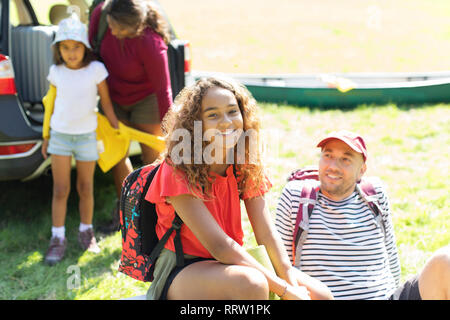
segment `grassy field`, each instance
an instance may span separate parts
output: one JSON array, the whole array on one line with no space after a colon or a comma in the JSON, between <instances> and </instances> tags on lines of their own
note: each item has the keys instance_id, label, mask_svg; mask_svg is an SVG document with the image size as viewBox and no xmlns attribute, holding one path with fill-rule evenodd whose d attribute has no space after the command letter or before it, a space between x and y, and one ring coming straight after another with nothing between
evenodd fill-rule
<instances>
[{"instance_id":1,"label":"grassy field","mask_svg":"<svg viewBox=\"0 0 450 320\"><path fill-rule=\"evenodd\" d=\"M261 1L257 0L231 0L227 1L211 0L159 0L167 12L179 37L191 41L193 54L193 66L195 70L217 71L233 73L273 73L372 72L429 71L450 70L448 55L450 51L450 1L444 0L427 1L423 0L345 0L341 1L325 0L316 1L294 0Z\"/></svg>"},{"instance_id":2,"label":"grassy field","mask_svg":"<svg viewBox=\"0 0 450 320\"><path fill-rule=\"evenodd\" d=\"M363 106L351 111L330 110L323 111L268 104L262 104L263 133L267 168L274 186L268 197L270 209L273 213L288 174L294 169L304 165L316 163L319 154L314 144L330 130L346 128L357 131L367 138L369 153L367 174L380 176L388 186L401 262L403 280L417 272L434 250L450 243L448 200L450 175L448 166L450 134L450 120L449 105L422 106L411 109L390 105L378 107ZM146 293L148 285L131 279L117 271L121 248L120 233L110 236L98 235L101 251L98 255L80 252L76 239L79 221L76 193L71 194L66 228L69 244L66 258L59 265L52 267L44 265L43 260L50 236L50 210L52 181L48 175L35 180L27 182L0 183L1 220L0 227L0 299L117 299ZM95 178L95 191L96 205L94 225L106 221L113 204L114 194L112 178L97 170ZM247 220L244 215L246 246L251 246L255 243ZM79 275L77 283L75 275Z\"/></svg>"},{"instance_id":3,"label":"grassy field","mask_svg":"<svg viewBox=\"0 0 450 320\"><path fill-rule=\"evenodd\" d=\"M324 0L317 2L280 0L276 1L160 0L170 17L179 36L192 42L194 69L235 73L298 73L364 71L426 71L449 70L448 57L450 50L450 2L443 0L426 1L422 0L394 1L380 0L366 1L348 0L339 2ZM287 175L295 168L316 162L318 158L317 141L329 131L343 128L357 131L366 137L369 149L368 174L380 176L388 187L401 263L403 280L417 272L434 250L450 243L448 199L449 185L450 105L428 105L408 107L392 105L378 106L363 106L350 110L326 110L261 103L266 164L274 187L267 197L273 213ZM117 299L145 293L149 285L132 280L117 271L121 249L120 235L98 236L101 253L97 255L81 252L76 241L79 218L74 183L69 201L66 229L69 244L66 258L58 266L48 267L42 263L50 236L51 222L50 218L52 181L50 176L44 176L29 182L0 182L0 299ZM96 225L106 221L113 206L114 190L111 176L97 170L95 178L95 194L96 204L94 221ZM244 216L247 247L255 243L249 224Z\"/></svg>"}]
</instances>

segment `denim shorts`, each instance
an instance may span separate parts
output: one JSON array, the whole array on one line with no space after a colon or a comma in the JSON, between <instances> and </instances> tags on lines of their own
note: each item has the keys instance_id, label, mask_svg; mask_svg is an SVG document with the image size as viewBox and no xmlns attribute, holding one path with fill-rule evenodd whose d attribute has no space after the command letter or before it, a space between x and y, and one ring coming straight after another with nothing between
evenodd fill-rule
<instances>
[{"instance_id":1,"label":"denim shorts","mask_svg":"<svg viewBox=\"0 0 450 320\"><path fill-rule=\"evenodd\" d=\"M96 131L90 133L82 134L68 134L57 132L51 129L48 149L48 153L56 155L67 156L74 156L76 160L83 161L96 161L99 157L97 149Z\"/></svg>"}]
</instances>

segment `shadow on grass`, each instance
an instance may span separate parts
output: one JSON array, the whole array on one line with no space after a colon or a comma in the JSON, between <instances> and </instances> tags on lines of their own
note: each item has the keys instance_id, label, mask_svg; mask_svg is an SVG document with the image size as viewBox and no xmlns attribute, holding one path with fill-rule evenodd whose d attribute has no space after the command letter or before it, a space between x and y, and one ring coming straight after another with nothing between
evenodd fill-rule
<instances>
[{"instance_id":1,"label":"shadow on grass","mask_svg":"<svg viewBox=\"0 0 450 320\"><path fill-rule=\"evenodd\" d=\"M26 300L37 299L73 299L79 291L84 292L96 287L104 275L115 273L121 249L119 241L107 241L113 244L109 247L105 248L98 254L83 252L74 239L68 239L68 246L64 259L56 265L48 266L43 261L47 244L47 240L34 250L28 250L5 253L0 254L1 260L0 264L2 279L0 299L22 299Z\"/></svg>"},{"instance_id":2,"label":"shadow on grass","mask_svg":"<svg viewBox=\"0 0 450 320\"><path fill-rule=\"evenodd\" d=\"M104 240L110 244L99 254L95 255L85 253L80 249L77 238L80 221L78 207L78 196L76 192L76 170L72 170L71 177L71 192L67 203L66 228L66 236L68 244L65 256L62 262L52 267L48 266L43 262L51 234L51 211L52 189L53 184L51 175L44 175L35 180L24 182L16 181L0 182L0 198L2 219L0 221L0 276L2 280L0 284L0 299L70 299L70 293L67 289L67 281L70 274L66 273L70 266L77 265L84 260L82 268L86 276L95 278L106 272L111 272L111 265L120 258L121 243L120 237L115 235L107 236L96 233L97 240ZM97 167L94 183L94 197L95 201L94 216L94 226L108 221L116 198L113 180L110 174L103 174Z\"/></svg>"},{"instance_id":3,"label":"shadow on grass","mask_svg":"<svg viewBox=\"0 0 450 320\"><path fill-rule=\"evenodd\" d=\"M53 182L51 175L44 175L31 181L0 181L0 198L2 219L0 221L0 231L13 225L20 224L24 227L29 226L29 224L39 223L46 219L51 225L51 206ZM95 201L94 216L94 222L98 219L104 219L104 213L113 207L115 196L114 186L112 178L110 174L104 174L97 166L94 179L94 197ZM78 196L76 190L76 170L72 170L71 175L71 189L67 205L67 220L69 223L71 218L75 218L79 220L78 207Z\"/></svg>"}]
</instances>

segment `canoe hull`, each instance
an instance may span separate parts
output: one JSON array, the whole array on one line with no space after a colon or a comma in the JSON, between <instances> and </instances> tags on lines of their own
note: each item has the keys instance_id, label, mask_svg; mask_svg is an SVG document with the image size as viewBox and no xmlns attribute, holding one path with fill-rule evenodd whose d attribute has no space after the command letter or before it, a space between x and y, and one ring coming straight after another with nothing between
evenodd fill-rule
<instances>
[{"instance_id":1,"label":"canoe hull","mask_svg":"<svg viewBox=\"0 0 450 320\"><path fill-rule=\"evenodd\" d=\"M251 92L255 99L262 102L283 103L304 106L335 107L352 107L363 104L386 104L390 103L403 104L447 103L450 102L450 83L409 87L387 88L357 88L344 93L334 88L306 88L282 87L246 84L247 89Z\"/></svg>"},{"instance_id":2,"label":"canoe hull","mask_svg":"<svg viewBox=\"0 0 450 320\"><path fill-rule=\"evenodd\" d=\"M337 74L336 77L348 80L355 84L354 88L343 93L323 80L323 75L264 75L242 74L229 74L206 72L194 72L194 79L204 77L215 76L232 78L245 85L257 101L276 103L283 103L302 106L340 108L351 107L363 104L383 104L394 103L402 105L408 104L445 103L450 103L450 72L410 73L369 73Z\"/></svg>"}]
</instances>

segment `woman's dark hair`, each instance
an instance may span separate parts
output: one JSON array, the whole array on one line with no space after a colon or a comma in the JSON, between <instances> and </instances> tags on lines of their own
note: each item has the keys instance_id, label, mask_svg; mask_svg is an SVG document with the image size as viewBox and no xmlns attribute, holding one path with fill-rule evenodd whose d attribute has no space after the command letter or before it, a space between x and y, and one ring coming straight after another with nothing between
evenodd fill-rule
<instances>
[{"instance_id":1,"label":"woman's dark hair","mask_svg":"<svg viewBox=\"0 0 450 320\"><path fill-rule=\"evenodd\" d=\"M53 60L55 65L60 65L65 63L60 53L60 42L58 42L52 46L53 56ZM88 66L91 62L97 60L96 56L92 50L88 48L83 44L85 48L85 52L84 57L82 61L82 67Z\"/></svg>"},{"instance_id":2,"label":"woman's dark hair","mask_svg":"<svg viewBox=\"0 0 450 320\"><path fill-rule=\"evenodd\" d=\"M107 0L102 8L105 10L108 16L121 25L127 26L135 29L137 34L141 34L146 27L150 27L155 32L162 37L165 43L168 44L171 38L168 30L168 26L163 16L152 2L147 0Z\"/></svg>"}]
</instances>

